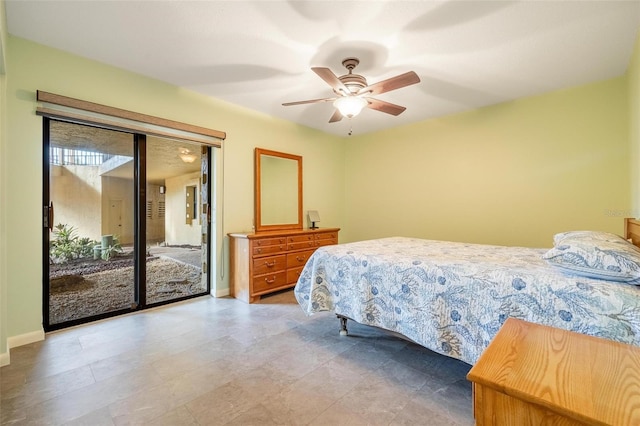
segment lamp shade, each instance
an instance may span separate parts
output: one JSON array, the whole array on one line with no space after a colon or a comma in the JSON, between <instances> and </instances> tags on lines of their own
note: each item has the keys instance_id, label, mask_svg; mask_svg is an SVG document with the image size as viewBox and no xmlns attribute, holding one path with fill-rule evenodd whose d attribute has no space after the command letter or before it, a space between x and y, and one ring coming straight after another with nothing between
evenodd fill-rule
<instances>
[{"instance_id":1,"label":"lamp shade","mask_svg":"<svg viewBox=\"0 0 640 426\"><path fill-rule=\"evenodd\" d=\"M342 116L346 117L351 118L359 114L362 110L368 103L364 98L355 96L343 96L335 100L333 104L340 112Z\"/></svg>"}]
</instances>

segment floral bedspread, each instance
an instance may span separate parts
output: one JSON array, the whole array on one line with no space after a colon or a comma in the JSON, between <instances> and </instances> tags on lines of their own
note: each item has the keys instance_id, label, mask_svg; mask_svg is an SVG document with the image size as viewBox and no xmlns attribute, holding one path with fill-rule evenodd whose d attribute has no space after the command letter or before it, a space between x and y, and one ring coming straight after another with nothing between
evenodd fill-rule
<instances>
[{"instance_id":1,"label":"floral bedspread","mask_svg":"<svg viewBox=\"0 0 640 426\"><path fill-rule=\"evenodd\" d=\"M632 285L566 275L546 263L541 257L546 249L496 246L425 240L401 237L394 237L321 247L310 258L303 270L295 288L296 299L307 315L323 311L331 311L367 325L371 325L399 333L427 348L473 365L507 318L511 317L640 346L640 288Z\"/></svg>"}]
</instances>

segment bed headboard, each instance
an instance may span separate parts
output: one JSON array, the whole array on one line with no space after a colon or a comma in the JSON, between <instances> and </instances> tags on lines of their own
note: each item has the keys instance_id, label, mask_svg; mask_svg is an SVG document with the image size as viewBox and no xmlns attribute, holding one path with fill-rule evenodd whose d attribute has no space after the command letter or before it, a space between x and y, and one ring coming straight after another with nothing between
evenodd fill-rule
<instances>
[{"instance_id":1,"label":"bed headboard","mask_svg":"<svg viewBox=\"0 0 640 426\"><path fill-rule=\"evenodd\" d=\"M625 218L625 226L624 233L625 238L634 244L635 246L640 247L640 220L632 218Z\"/></svg>"}]
</instances>

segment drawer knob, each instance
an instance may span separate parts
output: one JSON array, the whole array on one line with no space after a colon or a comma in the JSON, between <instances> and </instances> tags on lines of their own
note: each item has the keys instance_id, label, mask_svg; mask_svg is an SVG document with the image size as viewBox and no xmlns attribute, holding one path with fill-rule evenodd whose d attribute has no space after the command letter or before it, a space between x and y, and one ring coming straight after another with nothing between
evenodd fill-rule
<instances>
[{"instance_id":1,"label":"drawer knob","mask_svg":"<svg viewBox=\"0 0 640 426\"><path fill-rule=\"evenodd\" d=\"M276 265L276 261L275 260L271 262L266 262L266 261L264 262L265 266L269 267L270 268L274 267Z\"/></svg>"},{"instance_id":2,"label":"drawer knob","mask_svg":"<svg viewBox=\"0 0 640 426\"><path fill-rule=\"evenodd\" d=\"M303 262L307 259L303 256L296 256L296 260L299 262Z\"/></svg>"},{"instance_id":3,"label":"drawer knob","mask_svg":"<svg viewBox=\"0 0 640 426\"><path fill-rule=\"evenodd\" d=\"M265 282L268 284L273 284L276 280L276 278L274 277L270 279L267 277L265 277Z\"/></svg>"}]
</instances>

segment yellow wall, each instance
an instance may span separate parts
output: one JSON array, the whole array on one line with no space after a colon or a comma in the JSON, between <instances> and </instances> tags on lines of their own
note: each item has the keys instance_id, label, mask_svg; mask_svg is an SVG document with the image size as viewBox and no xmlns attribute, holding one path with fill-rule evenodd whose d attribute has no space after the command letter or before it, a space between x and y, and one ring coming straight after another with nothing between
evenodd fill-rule
<instances>
[{"instance_id":1,"label":"yellow wall","mask_svg":"<svg viewBox=\"0 0 640 426\"><path fill-rule=\"evenodd\" d=\"M636 41L634 52L632 56L627 74L628 81L630 129L629 134L631 154L630 156L632 212L631 216L636 217L640 217L640 115L640 31Z\"/></svg>"},{"instance_id":2,"label":"yellow wall","mask_svg":"<svg viewBox=\"0 0 640 426\"><path fill-rule=\"evenodd\" d=\"M630 208L629 161L626 78L617 78L612 80L524 99L350 139L347 148L345 240L356 240L396 235L482 243L542 247L551 246L553 233L578 228L597 229L622 233L622 217Z\"/></svg>"},{"instance_id":3,"label":"yellow wall","mask_svg":"<svg viewBox=\"0 0 640 426\"><path fill-rule=\"evenodd\" d=\"M6 249L7 245L6 230L7 225L6 220L5 208L6 204L6 192L4 187L7 181L6 168L6 147L7 143L6 132L7 125L6 114L6 63L5 59L7 36L5 8L4 0L0 0L0 366L7 364L9 360L7 341L8 336L7 325L7 266Z\"/></svg>"},{"instance_id":4,"label":"yellow wall","mask_svg":"<svg viewBox=\"0 0 640 426\"><path fill-rule=\"evenodd\" d=\"M2 206L3 222L12 225L6 227L6 243L9 248L2 259L6 275L2 287L10 301L1 311L6 317L6 333L2 339L25 335L42 330L42 267L41 263L42 239L42 118L35 115L36 104L35 97L37 89L228 132L222 153L216 152L217 182L225 188L217 191L218 203L224 194L223 209L217 209L218 247L224 244L226 233L251 230L253 223L253 149L257 147L303 155L304 181L304 210L312 209L321 211L324 226L341 226L344 195L344 151L342 139L207 97L154 80L14 37L7 38L7 143L2 146L2 157L6 171L0 183L0 190L4 197ZM228 255L218 254L214 263L225 265L225 270L219 268L215 275L217 293L222 294L228 289Z\"/></svg>"}]
</instances>

